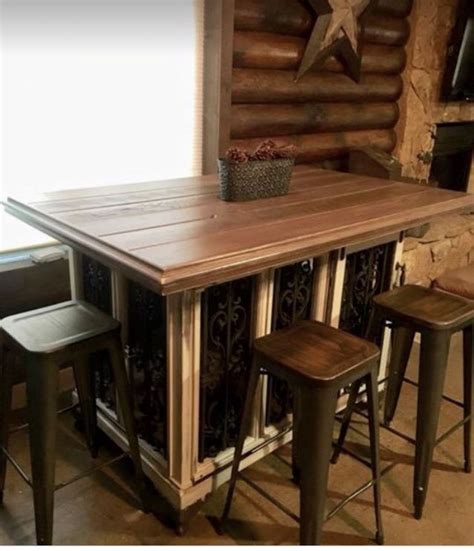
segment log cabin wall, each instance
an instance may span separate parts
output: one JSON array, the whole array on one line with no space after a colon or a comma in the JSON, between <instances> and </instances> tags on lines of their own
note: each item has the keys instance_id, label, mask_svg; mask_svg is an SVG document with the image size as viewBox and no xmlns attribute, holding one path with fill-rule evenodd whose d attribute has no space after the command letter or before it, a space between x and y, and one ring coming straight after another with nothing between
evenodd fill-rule
<instances>
[{"instance_id":1,"label":"log cabin wall","mask_svg":"<svg viewBox=\"0 0 474 551\"><path fill-rule=\"evenodd\" d=\"M215 171L215 158L231 145L253 148L264 139L271 138L278 143L294 143L299 150L297 163L319 163L340 168L351 148L371 144L390 152L396 145L395 126L399 117L398 101L403 87L401 75L406 63L405 45L410 35L409 17L413 0L380 0L366 27L362 61L362 78L358 84L345 75L342 65L334 58L330 58L321 70L310 72L295 83L296 73L314 23L314 16L303 0L233 0L233 42L227 31L224 41L233 45L231 54L223 49L221 72L229 80L221 83L223 92L218 129L220 134L218 151L206 151L208 162L204 163L207 172ZM228 0L222 0L230 13ZM227 65L232 64L231 75Z\"/></svg>"}]
</instances>

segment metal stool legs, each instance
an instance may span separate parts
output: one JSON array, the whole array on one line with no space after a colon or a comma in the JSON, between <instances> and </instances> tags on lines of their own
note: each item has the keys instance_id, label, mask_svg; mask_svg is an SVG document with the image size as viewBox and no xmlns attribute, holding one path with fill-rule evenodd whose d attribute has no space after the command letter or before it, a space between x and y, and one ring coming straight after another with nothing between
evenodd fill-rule
<instances>
[{"instance_id":1,"label":"metal stool legs","mask_svg":"<svg viewBox=\"0 0 474 551\"><path fill-rule=\"evenodd\" d=\"M300 442L304 442L304 446L301 446L300 521L300 545L317 545L321 544L322 529L325 519L325 510L328 476L332 446L332 437L337 398L337 391L333 389L326 390L320 389L316 390L301 388L301 394L302 410L306 413L300 419Z\"/></svg>"},{"instance_id":2,"label":"metal stool legs","mask_svg":"<svg viewBox=\"0 0 474 551\"><path fill-rule=\"evenodd\" d=\"M464 387L464 417L468 419L464 425L464 469L466 473L472 473L471 454L472 415L472 409L474 389L474 326L472 325L464 329L463 333Z\"/></svg>"},{"instance_id":3,"label":"metal stool legs","mask_svg":"<svg viewBox=\"0 0 474 551\"><path fill-rule=\"evenodd\" d=\"M28 410L32 479L37 541L39 545L52 545L55 480L55 455L59 369L58 364L48 358L38 359L31 355L26 356Z\"/></svg>"},{"instance_id":4,"label":"metal stool legs","mask_svg":"<svg viewBox=\"0 0 474 551\"><path fill-rule=\"evenodd\" d=\"M375 368L372 373L366 377L365 381L361 380L355 381L351 387L347 405L344 414L338 439L331 460L332 463L336 464L342 450L354 410L359 392L364 382L365 382L367 391L368 420L369 426L370 448L372 475L375 482L373 486L374 494L375 517L377 530L376 537L377 544L383 544L384 540L381 512L381 487L380 458L379 415L378 382L377 371Z\"/></svg>"},{"instance_id":5,"label":"metal stool legs","mask_svg":"<svg viewBox=\"0 0 474 551\"><path fill-rule=\"evenodd\" d=\"M393 329L392 354L389 370L384 409L384 424L389 425L393 419L397 407L402 386L411 352L412 347L415 334L414 330L404 327L397 327Z\"/></svg>"},{"instance_id":6,"label":"metal stool legs","mask_svg":"<svg viewBox=\"0 0 474 551\"><path fill-rule=\"evenodd\" d=\"M415 518L420 519L422 515L427 493L433 453L436 442L436 436L446 371L450 340L450 335L440 331L432 331L422 334L417 415L414 490L413 498L415 510Z\"/></svg>"},{"instance_id":7,"label":"metal stool legs","mask_svg":"<svg viewBox=\"0 0 474 551\"><path fill-rule=\"evenodd\" d=\"M12 394L13 370L14 356L7 348L2 346L0 352L1 356L0 361L1 374L0 377L0 503L2 503L5 483L7 460L5 453L1 449L8 449L9 431L9 424L11 410Z\"/></svg>"},{"instance_id":8,"label":"metal stool legs","mask_svg":"<svg viewBox=\"0 0 474 551\"><path fill-rule=\"evenodd\" d=\"M129 452L134 465L136 481L140 498L142 503L142 508L144 512L148 512L148 504L147 493L144 474L142 468L139 445L135 424L131 396L125 364L122 351L121 339L118 335L112 342L109 347L112 369L114 374L117 391L124 423L129 443Z\"/></svg>"},{"instance_id":9,"label":"metal stool legs","mask_svg":"<svg viewBox=\"0 0 474 551\"><path fill-rule=\"evenodd\" d=\"M381 480L380 457L379 417L378 382L378 369L374 369L366 378L367 395L368 399L370 446L372 474L374 482L373 488L374 496L374 506L376 526L376 540L379 545L383 545L384 539L381 509Z\"/></svg>"},{"instance_id":10,"label":"metal stool legs","mask_svg":"<svg viewBox=\"0 0 474 551\"><path fill-rule=\"evenodd\" d=\"M226 500L222 517L222 523L226 522L228 518L236 484L244 443L249 431L251 422L253 406L255 401L256 394L260 372L255 357L253 358L245 401L241 419L241 425L234 456L232 467L232 471Z\"/></svg>"},{"instance_id":11,"label":"metal stool legs","mask_svg":"<svg viewBox=\"0 0 474 551\"><path fill-rule=\"evenodd\" d=\"M336 464L345 441L350 424L352 416L362 383L363 381L359 380L354 382L351 386L348 398L347 405L345 409L337 442L331 459L331 463Z\"/></svg>"},{"instance_id":12,"label":"metal stool legs","mask_svg":"<svg viewBox=\"0 0 474 551\"><path fill-rule=\"evenodd\" d=\"M85 354L76 359L73 364L74 374L81 412L83 417L85 433L88 447L92 457L96 458L98 454L97 431L97 418L95 390L94 371L90 365L90 354Z\"/></svg>"},{"instance_id":13,"label":"metal stool legs","mask_svg":"<svg viewBox=\"0 0 474 551\"><path fill-rule=\"evenodd\" d=\"M302 412L302 407L300 394L298 389L293 389L293 427L292 450L292 474L294 483L299 485L301 477L301 464L300 453L301 447L299 443L301 438L300 433L300 419Z\"/></svg>"}]
</instances>

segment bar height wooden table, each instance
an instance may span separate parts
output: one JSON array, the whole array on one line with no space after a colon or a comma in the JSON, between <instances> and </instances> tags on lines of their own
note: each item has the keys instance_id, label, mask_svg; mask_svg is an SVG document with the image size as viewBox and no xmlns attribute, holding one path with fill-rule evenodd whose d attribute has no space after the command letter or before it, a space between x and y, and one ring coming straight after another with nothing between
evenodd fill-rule
<instances>
[{"instance_id":1,"label":"bar height wooden table","mask_svg":"<svg viewBox=\"0 0 474 551\"><path fill-rule=\"evenodd\" d=\"M300 166L296 168L288 196L243 203L224 203L218 199L217 176L211 176L49 193L27 200L11 197L5 202L5 210L71 247L71 277L73 298L88 300L121 320L134 396L145 471L182 523L208 494L228 479L243 400L252 339L293 323L296 319L311 318L362 334L366 322L371 296L396 285L402 258L403 231L444 214L474 210L474 196L422 186ZM291 440L291 407L286 386L279 380L262 377L252 430L246 443L247 465ZM120 447L125 445L124 432L110 368L104 361L97 366L97 398L100 410L100 426ZM386 354L388 338L384 338L383 358Z\"/></svg>"}]
</instances>

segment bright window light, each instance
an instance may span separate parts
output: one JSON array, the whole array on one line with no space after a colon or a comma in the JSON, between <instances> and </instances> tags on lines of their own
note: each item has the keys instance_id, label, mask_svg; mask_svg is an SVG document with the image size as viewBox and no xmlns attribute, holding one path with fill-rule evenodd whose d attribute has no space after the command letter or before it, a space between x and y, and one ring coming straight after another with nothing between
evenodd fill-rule
<instances>
[{"instance_id":1,"label":"bright window light","mask_svg":"<svg viewBox=\"0 0 474 551\"><path fill-rule=\"evenodd\" d=\"M201 82L202 9L199 0L1 0L2 68L2 165L1 196L34 194L38 192L164 179L201 174ZM0 251L40 244L49 238L2 212L0 231Z\"/></svg>"}]
</instances>

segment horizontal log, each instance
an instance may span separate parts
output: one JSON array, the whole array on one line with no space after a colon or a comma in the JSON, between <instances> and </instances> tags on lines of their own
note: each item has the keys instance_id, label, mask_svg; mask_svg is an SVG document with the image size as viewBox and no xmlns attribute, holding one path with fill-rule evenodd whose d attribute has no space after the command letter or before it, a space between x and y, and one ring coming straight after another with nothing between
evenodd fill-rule
<instances>
[{"instance_id":1,"label":"horizontal log","mask_svg":"<svg viewBox=\"0 0 474 551\"><path fill-rule=\"evenodd\" d=\"M410 26L408 20L386 16L374 16L376 15L368 17L365 29L365 42L396 46L404 46L408 41L410 34Z\"/></svg>"},{"instance_id":2,"label":"horizontal log","mask_svg":"<svg viewBox=\"0 0 474 551\"><path fill-rule=\"evenodd\" d=\"M370 104L321 104L308 103L304 104L268 105L233 105L231 113L231 138L244 138L301 134L310 134L322 132L393 128L398 119L399 113L398 105L394 103Z\"/></svg>"},{"instance_id":3,"label":"horizontal log","mask_svg":"<svg viewBox=\"0 0 474 551\"><path fill-rule=\"evenodd\" d=\"M273 0L269 1L255 0L236 0L234 25L236 30L271 32L286 35L302 36L307 37L314 27L314 14L298 0ZM409 33L409 25L405 18L386 16L391 11L383 8L367 18L367 22L365 30L365 41L389 45L404 45L408 39ZM390 3L386 0L385 5Z\"/></svg>"},{"instance_id":4,"label":"horizontal log","mask_svg":"<svg viewBox=\"0 0 474 551\"><path fill-rule=\"evenodd\" d=\"M303 56L306 45L306 40L300 37L288 36L271 33L258 32L236 31L234 35L234 67L241 68L297 70ZM371 44L366 44L363 49L362 62L362 72L390 74L398 74L403 71L406 61L405 48ZM336 58L330 57L326 62L323 69L335 72L344 72L344 67Z\"/></svg>"},{"instance_id":5,"label":"horizontal log","mask_svg":"<svg viewBox=\"0 0 474 551\"><path fill-rule=\"evenodd\" d=\"M291 103L314 102L346 103L351 102L363 103L372 102L394 102L400 97L403 87L401 76L363 74L359 83L355 82L345 74L322 72L309 73L295 83L296 72L292 71L245 69L233 69L232 103Z\"/></svg>"},{"instance_id":6,"label":"horizontal log","mask_svg":"<svg viewBox=\"0 0 474 551\"><path fill-rule=\"evenodd\" d=\"M403 18L408 16L412 10L413 0L378 0L377 8L376 9L376 13L387 15L395 17Z\"/></svg>"},{"instance_id":7,"label":"horizontal log","mask_svg":"<svg viewBox=\"0 0 474 551\"><path fill-rule=\"evenodd\" d=\"M265 137L269 139L272 138L279 145L287 145L292 144L296 146L298 151L297 162L299 163L323 161L328 159L341 157L352 149L363 146L372 145L390 153L394 149L396 142L396 136L394 130L363 130L358 131L334 133L301 135L296 135L280 137ZM261 143L262 139L231 140L231 145L236 146L250 150L253 150Z\"/></svg>"},{"instance_id":8,"label":"horizontal log","mask_svg":"<svg viewBox=\"0 0 474 551\"><path fill-rule=\"evenodd\" d=\"M259 31L263 31L300 36L307 35L313 27L314 19L310 12L305 8L303 4L297 0L272 0L268 1L258 0L235 0L234 25L236 30Z\"/></svg>"}]
</instances>

